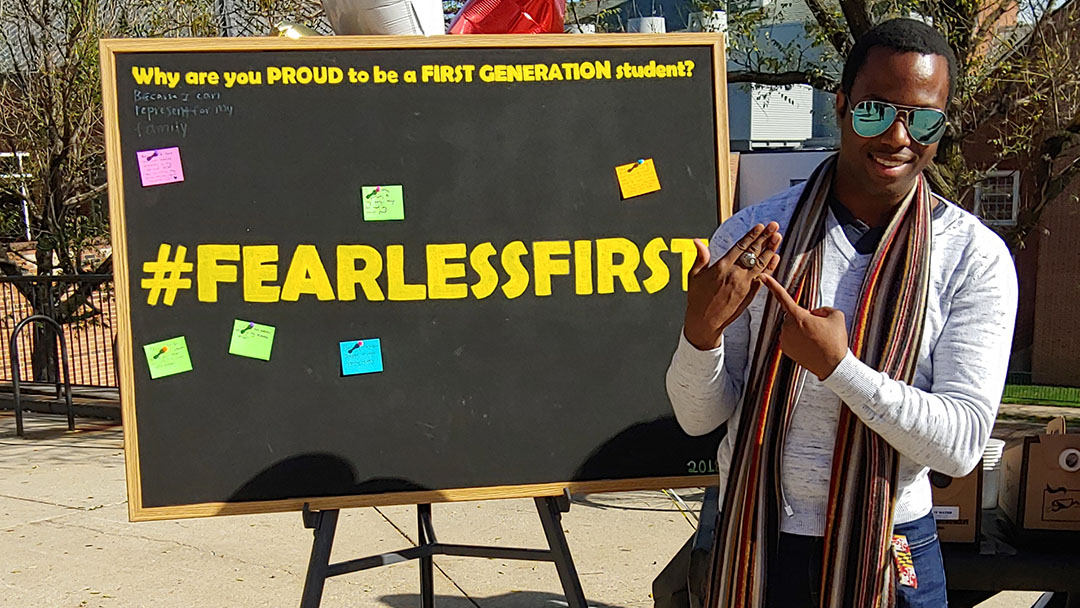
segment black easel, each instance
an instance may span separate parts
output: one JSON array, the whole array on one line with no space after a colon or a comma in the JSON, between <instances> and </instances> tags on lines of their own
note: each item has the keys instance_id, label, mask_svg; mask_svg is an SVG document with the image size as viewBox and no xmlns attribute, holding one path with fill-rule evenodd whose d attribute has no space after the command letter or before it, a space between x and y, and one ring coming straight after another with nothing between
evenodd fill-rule
<instances>
[{"instance_id":1,"label":"black easel","mask_svg":"<svg viewBox=\"0 0 1080 608\"><path fill-rule=\"evenodd\" d=\"M418 545L404 550L330 564L329 560L338 518L339 510L312 511L306 503L302 509L305 528L313 529L314 540L300 608L316 608L320 606L326 578L414 559L420 560L421 608L434 608L433 555L446 555L554 562L562 584L569 608L588 608L561 524L561 513L569 512L570 502L569 491L565 490L563 496L534 498L550 549L509 548L438 543L433 528L430 504L417 504Z\"/></svg>"}]
</instances>

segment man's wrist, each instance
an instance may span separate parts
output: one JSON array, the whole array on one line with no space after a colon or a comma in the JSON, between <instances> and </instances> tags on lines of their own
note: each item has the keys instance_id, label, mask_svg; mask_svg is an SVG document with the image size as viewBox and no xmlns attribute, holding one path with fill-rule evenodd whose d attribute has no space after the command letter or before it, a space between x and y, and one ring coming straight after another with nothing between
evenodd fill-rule
<instances>
[{"instance_id":1,"label":"man's wrist","mask_svg":"<svg viewBox=\"0 0 1080 608\"><path fill-rule=\"evenodd\" d=\"M873 401L881 382L881 374L858 359L849 349L843 359L828 376L822 379L822 384L831 390L847 404L855 408L860 408L857 413Z\"/></svg>"},{"instance_id":2,"label":"man's wrist","mask_svg":"<svg viewBox=\"0 0 1080 608\"><path fill-rule=\"evenodd\" d=\"M722 368L724 356L724 347L722 343L716 349L702 350L695 346L687 340L685 333L681 333L677 349L674 358L682 369L692 376L699 377L713 377Z\"/></svg>"},{"instance_id":3,"label":"man's wrist","mask_svg":"<svg viewBox=\"0 0 1080 608\"><path fill-rule=\"evenodd\" d=\"M688 331L688 326L684 325L683 334L684 339L692 346L698 350L703 351L709 351L714 350L722 345L723 333L723 328L721 328L711 335L703 336L703 332Z\"/></svg>"},{"instance_id":4,"label":"man's wrist","mask_svg":"<svg viewBox=\"0 0 1080 608\"><path fill-rule=\"evenodd\" d=\"M846 349L838 355L826 355L826 360L821 369L822 373L815 373L820 381L824 381L833 374L846 357L850 350Z\"/></svg>"},{"instance_id":5,"label":"man's wrist","mask_svg":"<svg viewBox=\"0 0 1080 608\"><path fill-rule=\"evenodd\" d=\"M705 345L708 347L703 348L691 340L684 327L681 338L681 343L693 350L703 353L712 353L722 348L723 346L723 336L721 333L719 341L714 346Z\"/></svg>"}]
</instances>

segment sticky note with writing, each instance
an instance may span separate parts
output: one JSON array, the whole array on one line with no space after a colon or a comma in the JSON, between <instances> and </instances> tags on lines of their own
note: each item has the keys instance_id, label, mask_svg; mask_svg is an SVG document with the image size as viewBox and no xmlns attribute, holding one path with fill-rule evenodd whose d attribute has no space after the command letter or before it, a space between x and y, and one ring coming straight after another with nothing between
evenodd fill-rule
<instances>
[{"instance_id":1,"label":"sticky note with writing","mask_svg":"<svg viewBox=\"0 0 1080 608\"><path fill-rule=\"evenodd\" d=\"M170 339L149 344L143 346L152 380L193 370L185 337L181 336Z\"/></svg>"},{"instance_id":2,"label":"sticky note with writing","mask_svg":"<svg viewBox=\"0 0 1080 608\"><path fill-rule=\"evenodd\" d=\"M657 191L661 188L653 159L640 159L632 163L619 166L615 169L623 200Z\"/></svg>"},{"instance_id":3,"label":"sticky note with writing","mask_svg":"<svg viewBox=\"0 0 1080 608\"><path fill-rule=\"evenodd\" d=\"M229 349L229 354L269 361L273 344L275 332L275 327L242 320L234 320Z\"/></svg>"},{"instance_id":4,"label":"sticky note with writing","mask_svg":"<svg viewBox=\"0 0 1080 608\"><path fill-rule=\"evenodd\" d=\"M383 365L380 338L344 341L339 343L342 369L343 376L379 372L383 372Z\"/></svg>"},{"instance_id":5,"label":"sticky note with writing","mask_svg":"<svg viewBox=\"0 0 1080 608\"><path fill-rule=\"evenodd\" d=\"M142 187L146 187L185 181L184 177L179 147L166 148L140 151L136 151Z\"/></svg>"},{"instance_id":6,"label":"sticky note with writing","mask_svg":"<svg viewBox=\"0 0 1080 608\"><path fill-rule=\"evenodd\" d=\"M387 186L362 186L361 191L361 199L363 207L363 216L366 221L405 220L404 212L403 189L402 185L389 185Z\"/></svg>"}]
</instances>

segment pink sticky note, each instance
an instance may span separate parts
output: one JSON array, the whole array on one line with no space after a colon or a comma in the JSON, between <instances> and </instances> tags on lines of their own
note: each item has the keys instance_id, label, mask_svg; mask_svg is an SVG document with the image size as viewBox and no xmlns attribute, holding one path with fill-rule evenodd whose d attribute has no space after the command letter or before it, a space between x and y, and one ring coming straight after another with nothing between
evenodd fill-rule
<instances>
[{"instance_id":1,"label":"pink sticky note","mask_svg":"<svg viewBox=\"0 0 1080 608\"><path fill-rule=\"evenodd\" d=\"M139 151L137 155L142 186L145 187L185 181L178 147Z\"/></svg>"}]
</instances>

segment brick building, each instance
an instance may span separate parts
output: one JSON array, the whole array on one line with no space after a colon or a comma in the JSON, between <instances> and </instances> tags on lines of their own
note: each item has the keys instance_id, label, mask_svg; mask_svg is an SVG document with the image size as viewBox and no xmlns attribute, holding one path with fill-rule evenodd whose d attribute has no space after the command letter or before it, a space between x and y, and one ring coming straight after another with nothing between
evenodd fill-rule
<instances>
[{"instance_id":1,"label":"brick building","mask_svg":"<svg viewBox=\"0 0 1080 608\"><path fill-rule=\"evenodd\" d=\"M1080 171L1074 173L1062 192L1049 201L1037 222L1014 251L1019 283L1019 303L1011 369L1013 382L1080 387L1080 307L1074 304L1080 300ZM1005 160L976 189L968 205L988 224L1007 232L1024 220L1025 209L1040 201L1038 177L1019 171L1019 167L1031 165ZM987 142L999 135L1000 125L989 124L969 138L964 152L973 165L990 166L996 161ZM1068 99L1061 111L1073 113L1072 142L1058 158L1057 171L1080 162L1080 144L1075 140L1080 128L1080 100ZM1080 27L1080 2L1072 0L1057 8L1053 17L1064 27ZM1072 54L1080 58L1080 36L1071 35ZM1039 154L1036 148L1028 154Z\"/></svg>"},{"instance_id":2,"label":"brick building","mask_svg":"<svg viewBox=\"0 0 1080 608\"><path fill-rule=\"evenodd\" d=\"M1048 206L1041 217L1039 227L1027 240L1026 247L1017 260L1024 302L1023 311L1027 317L1019 319L1030 326L1030 361L1031 381L1036 384L1080 386L1080 280L1080 179L1073 179L1071 185Z\"/></svg>"}]
</instances>

